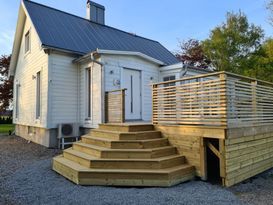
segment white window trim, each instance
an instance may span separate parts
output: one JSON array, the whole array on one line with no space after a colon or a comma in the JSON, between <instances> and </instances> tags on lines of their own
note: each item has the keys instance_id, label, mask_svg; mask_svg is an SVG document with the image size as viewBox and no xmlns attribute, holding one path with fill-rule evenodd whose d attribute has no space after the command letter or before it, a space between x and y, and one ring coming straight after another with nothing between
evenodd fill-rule
<instances>
[{"instance_id":1,"label":"white window trim","mask_svg":"<svg viewBox=\"0 0 273 205\"><path fill-rule=\"evenodd\" d=\"M85 69L85 121L87 122L91 122L92 118L92 74L91 67L89 67Z\"/></svg>"},{"instance_id":2,"label":"white window trim","mask_svg":"<svg viewBox=\"0 0 273 205\"><path fill-rule=\"evenodd\" d=\"M35 116L36 114L35 119L38 121L40 121L41 117L41 106L42 108L41 104L42 102L41 97L42 99L41 93L41 89L42 85L41 80L41 71L38 71L36 74L36 104L35 109L36 107ZM39 81L39 92L38 89L38 79ZM39 102L38 99L38 94L39 96ZM38 73L39 75L39 80L38 77Z\"/></svg>"},{"instance_id":3,"label":"white window trim","mask_svg":"<svg viewBox=\"0 0 273 205\"><path fill-rule=\"evenodd\" d=\"M21 87L19 83L17 82L15 86L15 94L16 96L15 101L16 99L15 104L15 118L17 122L19 118L19 110L20 112L19 107L20 105L19 104L20 92L19 94L20 90L20 86Z\"/></svg>"},{"instance_id":4,"label":"white window trim","mask_svg":"<svg viewBox=\"0 0 273 205\"><path fill-rule=\"evenodd\" d=\"M25 57L29 54L31 53L31 28L29 29L28 30L24 35L24 45L25 43L24 48L24 53ZM29 48L27 52L26 49L26 37L28 33L29 38L28 36L29 40Z\"/></svg>"}]
</instances>

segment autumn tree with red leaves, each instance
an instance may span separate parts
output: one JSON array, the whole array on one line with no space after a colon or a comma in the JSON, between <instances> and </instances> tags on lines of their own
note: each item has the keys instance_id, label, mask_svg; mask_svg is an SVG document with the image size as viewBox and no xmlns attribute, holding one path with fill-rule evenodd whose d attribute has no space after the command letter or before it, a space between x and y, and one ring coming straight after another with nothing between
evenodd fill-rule
<instances>
[{"instance_id":1,"label":"autumn tree with red leaves","mask_svg":"<svg viewBox=\"0 0 273 205\"><path fill-rule=\"evenodd\" d=\"M179 42L179 52L178 50L175 54L176 58L185 64L196 67L205 69L209 67L210 65L210 61L206 57L203 50L200 40L190 39L186 41Z\"/></svg>"},{"instance_id":2,"label":"autumn tree with red leaves","mask_svg":"<svg viewBox=\"0 0 273 205\"><path fill-rule=\"evenodd\" d=\"M7 56L6 55L2 55L0 58L0 112L3 112L9 110L12 102L13 96L13 80L8 78L9 67L11 58L11 55Z\"/></svg>"}]
</instances>

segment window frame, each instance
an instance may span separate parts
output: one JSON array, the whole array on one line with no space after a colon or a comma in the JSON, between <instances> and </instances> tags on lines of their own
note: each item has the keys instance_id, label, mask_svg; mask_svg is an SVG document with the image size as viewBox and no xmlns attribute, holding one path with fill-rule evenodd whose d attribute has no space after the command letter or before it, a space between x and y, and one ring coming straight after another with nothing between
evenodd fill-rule
<instances>
[{"instance_id":1,"label":"window frame","mask_svg":"<svg viewBox=\"0 0 273 205\"><path fill-rule=\"evenodd\" d=\"M38 71L36 74L36 120L39 120L41 117L41 71Z\"/></svg>"},{"instance_id":2,"label":"window frame","mask_svg":"<svg viewBox=\"0 0 273 205\"><path fill-rule=\"evenodd\" d=\"M166 76L163 76L162 78L163 82L171 81L172 80L176 80L176 75L170 75ZM175 86L175 82L171 83L168 83L164 84L164 87Z\"/></svg>"},{"instance_id":3,"label":"window frame","mask_svg":"<svg viewBox=\"0 0 273 205\"><path fill-rule=\"evenodd\" d=\"M89 68L86 68L85 73L86 77L85 86L86 90L85 94L86 98L86 107L85 105L86 109L85 114L87 122L88 121L90 121L92 116L92 84L91 86L92 82L92 76L91 67L87 67Z\"/></svg>"},{"instance_id":4,"label":"window frame","mask_svg":"<svg viewBox=\"0 0 273 205\"><path fill-rule=\"evenodd\" d=\"M16 97L15 106L15 118L16 120L19 119L19 98L20 92L19 94L20 90L20 85L18 82L15 87L15 93Z\"/></svg>"},{"instance_id":5,"label":"window frame","mask_svg":"<svg viewBox=\"0 0 273 205\"><path fill-rule=\"evenodd\" d=\"M29 54L31 51L31 34L30 30L31 32L30 28L25 34L24 36L25 40L25 50L24 51L25 55Z\"/></svg>"}]
</instances>

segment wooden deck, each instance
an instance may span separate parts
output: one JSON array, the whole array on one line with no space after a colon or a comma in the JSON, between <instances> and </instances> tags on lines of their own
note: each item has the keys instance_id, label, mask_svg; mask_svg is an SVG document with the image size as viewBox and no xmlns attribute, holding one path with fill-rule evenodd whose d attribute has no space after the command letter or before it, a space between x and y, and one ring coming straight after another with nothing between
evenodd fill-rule
<instances>
[{"instance_id":1,"label":"wooden deck","mask_svg":"<svg viewBox=\"0 0 273 205\"><path fill-rule=\"evenodd\" d=\"M153 122L156 129L162 132L163 136L168 138L171 144L177 147L180 154L184 155L189 163L195 166L197 175L203 179L207 179L209 159L208 152L213 153L219 160L219 170L216 170L222 179L223 186L231 186L273 167L273 84L255 79L224 72L218 72L209 74L185 78L173 81L158 83L153 85Z\"/></svg>"},{"instance_id":2,"label":"wooden deck","mask_svg":"<svg viewBox=\"0 0 273 205\"><path fill-rule=\"evenodd\" d=\"M106 95L106 117L108 124L104 124L83 137L81 142L74 143L72 148L65 150L62 156L53 159L53 169L75 183L85 185L134 186L169 186L190 180L195 176L201 177L204 181L209 179L212 171L217 175L224 186L231 186L273 167L273 84L267 82L223 72L209 74L185 78L178 80L154 84L152 88L153 115L151 124L147 122L124 122L124 97L122 89Z\"/></svg>"}]
</instances>

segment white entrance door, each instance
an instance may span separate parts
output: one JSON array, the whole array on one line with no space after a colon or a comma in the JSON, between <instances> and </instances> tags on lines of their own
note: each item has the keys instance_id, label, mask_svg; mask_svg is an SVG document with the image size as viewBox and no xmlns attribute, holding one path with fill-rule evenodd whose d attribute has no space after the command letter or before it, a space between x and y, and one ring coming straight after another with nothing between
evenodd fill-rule
<instances>
[{"instance_id":1,"label":"white entrance door","mask_svg":"<svg viewBox=\"0 0 273 205\"><path fill-rule=\"evenodd\" d=\"M128 69L124 69L123 72L123 88L126 88L125 103L125 119L128 120L141 120L141 75L140 71Z\"/></svg>"}]
</instances>

